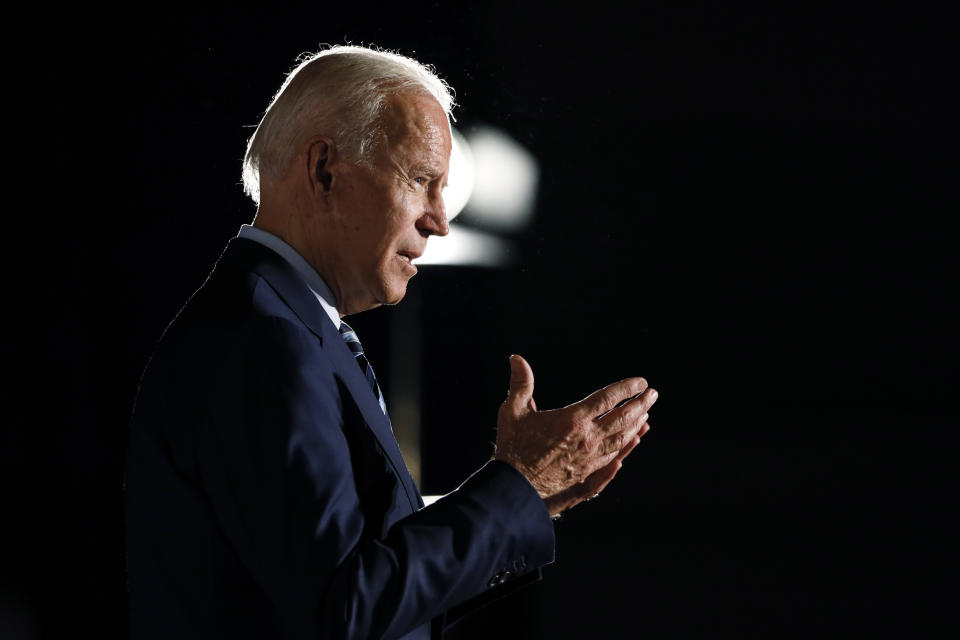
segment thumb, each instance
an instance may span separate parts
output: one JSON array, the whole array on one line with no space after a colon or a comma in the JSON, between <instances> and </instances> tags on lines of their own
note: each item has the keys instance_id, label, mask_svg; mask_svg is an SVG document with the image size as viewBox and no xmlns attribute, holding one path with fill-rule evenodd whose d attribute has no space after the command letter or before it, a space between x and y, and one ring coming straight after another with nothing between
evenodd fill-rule
<instances>
[{"instance_id":1,"label":"thumb","mask_svg":"<svg viewBox=\"0 0 960 640\"><path fill-rule=\"evenodd\" d=\"M511 368L509 389L507 401L516 411L526 410L536 410L533 401L534 379L532 369L525 359L518 355L512 355L509 360Z\"/></svg>"}]
</instances>

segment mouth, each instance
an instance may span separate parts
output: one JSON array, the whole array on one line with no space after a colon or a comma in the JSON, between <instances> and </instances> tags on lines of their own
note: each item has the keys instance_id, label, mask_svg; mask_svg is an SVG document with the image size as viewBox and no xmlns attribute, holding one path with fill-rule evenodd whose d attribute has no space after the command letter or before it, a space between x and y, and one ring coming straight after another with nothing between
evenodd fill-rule
<instances>
[{"instance_id":1,"label":"mouth","mask_svg":"<svg viewBox=\"0 0 960 640\"><path fill-rule=\"evenodd\" d=\"M399 251L397 255L403 266L404 271L407 273L408 277L415 275L418 271L417 267L412 261L421 256L422 252L412 251Z\"/></svg>"},{"instance_id":2,"label":"mouth","mask_svg":"<svg viewBox=\"0 0 960 640\"><path fill-rule=\"evenodd\" d=\"M408 251L401 251L397 253L403 260L409 264L412 264L412 260L419 258L422 254L422 252Z\"/></svg>"}]
</instances>

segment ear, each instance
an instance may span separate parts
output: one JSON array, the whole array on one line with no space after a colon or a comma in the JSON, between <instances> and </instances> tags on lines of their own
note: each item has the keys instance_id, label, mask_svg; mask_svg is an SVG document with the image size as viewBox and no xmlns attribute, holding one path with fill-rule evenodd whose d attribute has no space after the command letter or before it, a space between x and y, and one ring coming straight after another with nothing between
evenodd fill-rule
<instances>
[{"instance_id":1,"label":"ear","mask_svg":"<svg viewBox=\"0 0 960 640\"><path fill-rule=\"evenodd\" d=\"M338 158L336 148L332 140L327 137L319 136L309 140L306 158L307 166L303 168L306 172L312 193L318 196L325 197L329 195L335 180L335 167Z\"/></svg>"}]
</instances>

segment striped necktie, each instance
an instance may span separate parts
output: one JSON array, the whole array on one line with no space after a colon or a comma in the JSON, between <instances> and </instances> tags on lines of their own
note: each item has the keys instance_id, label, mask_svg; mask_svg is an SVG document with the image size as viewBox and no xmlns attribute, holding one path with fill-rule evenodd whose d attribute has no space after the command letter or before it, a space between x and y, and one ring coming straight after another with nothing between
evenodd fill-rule
<instances>
[{"instance_id":1,"label":"striped necktie","mask_svg":"<svg viewBox=\"0 0 960 640\"><path fill-rule=\"evenodd\" d=\"M354 355L358 364L366 377L379 403L381 409L386 415L386 408L384 398L378 384L372 367L366 358L363 351L362 346L354 330L345 322L341 321L339 330L343 339Z\"/></svg>"}]
</instances>

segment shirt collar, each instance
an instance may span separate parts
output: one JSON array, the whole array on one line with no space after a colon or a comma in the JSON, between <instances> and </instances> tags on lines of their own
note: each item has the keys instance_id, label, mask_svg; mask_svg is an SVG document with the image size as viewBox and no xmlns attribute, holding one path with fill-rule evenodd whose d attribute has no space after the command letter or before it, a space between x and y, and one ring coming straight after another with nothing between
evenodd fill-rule
<instances>
[{"instance_id":1,"label":"shirt collar","mask_svg":"<svg viewBox=\"0 0 960 640\"><path fill-rule=\"evenodd\" d=\"M340 315L336 307L336 301L328 286L312 266L292 247L276 235L244 223L238 233L238 237L254 241L274 251L284 258L304 280L335 326L339 330L341 323Z\"/></svg>"}]
</instances>

